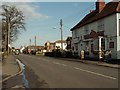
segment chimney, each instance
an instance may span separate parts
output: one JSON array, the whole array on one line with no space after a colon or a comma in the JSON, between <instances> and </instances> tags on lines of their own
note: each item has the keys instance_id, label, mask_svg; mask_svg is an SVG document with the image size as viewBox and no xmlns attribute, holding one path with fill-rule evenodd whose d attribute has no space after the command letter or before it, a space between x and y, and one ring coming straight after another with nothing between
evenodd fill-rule
<instances>
[{"instance_id":1,"label":"chimney","mask_svg":"<svg viewBox=\"0 0 120 90\"><path fill-rule=\"evenodd\" d=\"M102 11L105 6L105 1L103 0L97 0L96 5L96 11L99 13Z\"/></svg>"}]
</instances>

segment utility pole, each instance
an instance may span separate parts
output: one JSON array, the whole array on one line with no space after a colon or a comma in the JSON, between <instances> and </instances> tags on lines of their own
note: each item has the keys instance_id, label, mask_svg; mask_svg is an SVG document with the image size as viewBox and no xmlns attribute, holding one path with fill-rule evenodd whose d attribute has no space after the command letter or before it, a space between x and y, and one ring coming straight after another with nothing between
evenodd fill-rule
<instances>
[{"instance_id":1,"label":"utility pole","mask_svg":"<svg viewBox=\"0 0 120 90\"><path fill-rule=\"evenodd\" d=\"M60 19L60 25L61 37L61 49L63 49L63 38L62 27L62 19Z\"/></svg>"},{"instance_id":2,"label":"utility pole","mask_svg":"<svg viewBox=\"0 0 120 90\"><path fill-rule=\"evenodd\" d=\"M36 52L36 35L35 37L35 54Z\"/></svg>"},{"instance_id":3,"label":"utility pole","mask_svg":"<svg viewBox=\"0 0 120 90\"><path fill-rule=\"evenodd\" d=\"M31 38L30 40L30 54L31 52Z\"/></svg>"}]
</instances>

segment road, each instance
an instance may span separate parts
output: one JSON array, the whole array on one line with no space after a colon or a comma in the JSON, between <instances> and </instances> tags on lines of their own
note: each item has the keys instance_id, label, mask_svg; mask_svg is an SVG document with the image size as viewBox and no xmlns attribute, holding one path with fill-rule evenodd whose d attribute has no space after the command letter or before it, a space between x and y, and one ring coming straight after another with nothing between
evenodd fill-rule
<instances>
[{"instance_id":1,"label":"road","mask_svg":"<svg viewBox=\"0 0 120 90\"><path fill-rule=\"evenodd\" d=\"M37 75L39 79L43 79L47 83L49 88L118 88L118 69L106 67L94 65L86 64L78 62L68 61L60 59L49 57L41 56L37 56L21 54L22 55L16 55L16 58L18 58L28 67Z\"/></svg>"}]
</instances>

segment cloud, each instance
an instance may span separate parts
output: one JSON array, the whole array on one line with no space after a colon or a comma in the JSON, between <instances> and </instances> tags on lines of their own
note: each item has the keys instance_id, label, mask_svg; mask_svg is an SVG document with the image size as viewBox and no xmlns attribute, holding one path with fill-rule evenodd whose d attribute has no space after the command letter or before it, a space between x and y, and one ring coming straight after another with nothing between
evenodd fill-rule
<instances>
[{"instance_id":1,"label":"cloud","mask_svg":"<svg viewBox=\"0 0 120 90\"><path fill-rule=\"evenodd\" d=\"M33 19L47 19L49 16L42 14L38 12L37 13L38 7L37 6L33 6L28 4L24 4L22 5L18 5L18 9L19 8L22 10L26 17L29 17Z\"/></svg>"},{"instance_id":2,"label":"cloud","mask_svg":"<svg viewBox=\"0 0 120 90\"><path fill-rule=\"evenodd\" d=\"M38 9L40 9L40 7L36 5L32 5L29 1L29 3L25 2L18 2L20 3L16 2L17 3L13 2L15 3L10 2L12 3L4 3L2 4L9 5L14 5L15 6L22 11L27 18L28 19L47 19L50 17L46 15L39 12L38 13Z\"/></svg>"}]
</instances>

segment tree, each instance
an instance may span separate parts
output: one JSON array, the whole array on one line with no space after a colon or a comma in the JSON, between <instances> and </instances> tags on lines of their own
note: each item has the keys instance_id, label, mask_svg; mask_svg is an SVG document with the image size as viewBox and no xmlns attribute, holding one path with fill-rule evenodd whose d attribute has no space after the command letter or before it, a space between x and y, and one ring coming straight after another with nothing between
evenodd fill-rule
<instances>
[{"instance_id":1,"label":"tree","mask_svg":"<svg viewBox=\"0 0 120 90\"><path fill-rule=\"evenodd\" d=\"M6 52L7 50L9 54L9 49L8 44L9 44L17 39L19 34L21 30L25 30L25 15L24 17L23 12L17 9L16 6L1 5L3 6L1 6L2 8L2 14L1 12L2 20L2 29L3 33L2 31L3 35L3 37L5 44L6 48Z\"/></svg>"},{"instance_id":2,"label":"tree","mask_svg":"<svg viewBox=\"0 0 120 90\"><path fill-rule=\"evenodd\" d=\"M2 50L2 24L0 20L0 53Z\"/></svg>"}]
</instances>

